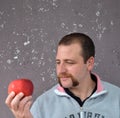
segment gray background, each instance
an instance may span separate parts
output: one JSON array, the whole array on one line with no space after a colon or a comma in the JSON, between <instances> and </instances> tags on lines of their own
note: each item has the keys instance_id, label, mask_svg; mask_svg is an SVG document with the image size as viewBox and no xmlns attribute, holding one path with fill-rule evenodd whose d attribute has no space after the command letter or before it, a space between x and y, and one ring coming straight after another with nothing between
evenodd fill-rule
<instances>
[{"instance_id":1,"label":"gray background","mask_svg":"<svg viewBox=\"0 0 120 118\"><path fill-rule=\"evenodd\" d=\"M120 33L120 0L0 0L0 118L13 118L13 115L4 103L7 95L7 87L10 81L14 79L24 77L28 78L32 80L35 86L33 97L34 100L42 93L48 89L52 86L57 82L55 70L55 60L56 48L57 44L61 37L71 32L82 32L88 34L94 40L96 47L96 60L95 65L94 72L98 73L102 79L112 83L120 87L120 41L119 37Z\"/></svg>"}]
</instances>

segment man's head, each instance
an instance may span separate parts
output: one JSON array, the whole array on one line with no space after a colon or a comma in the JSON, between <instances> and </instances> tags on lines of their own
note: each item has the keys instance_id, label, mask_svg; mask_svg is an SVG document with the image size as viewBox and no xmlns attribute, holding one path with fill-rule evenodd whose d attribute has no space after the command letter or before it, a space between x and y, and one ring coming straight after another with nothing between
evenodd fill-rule
<instances>
[{"instance_id":1,"label":"man's head","mask_svg":"<svg viewBox=\"0 0 120 118\"><path fill-rule=\"evenodd\" d=\"M65 46L70 45L74 43L78 43L82 48L82 55L84 59L85 64L86 62L91 56L95 57L95 47L93 42L91 38L85 34L81 33L73 33L69 34L63 37L60 41L58 45L58 46L63 45L67 45Z\"/></svg>"},{"instance_id":2,"label":"man's head","mask_svg":"<svg viewBox=\"0 0 120 118\"><path fill-rule=\"evenodd\" d=\"M95 50L94 44L90 38L86 35L81 33L73 33L65 36L61 39L58 45L58 48L56 58L56 69L58 77L59 82L61 85L62 86L66 88L69 88L77 86L83 83L83 82L87 82L88 78L90 78L90 73L92 69L94 64L94 60Z\"/></svg>"}]
</instances>

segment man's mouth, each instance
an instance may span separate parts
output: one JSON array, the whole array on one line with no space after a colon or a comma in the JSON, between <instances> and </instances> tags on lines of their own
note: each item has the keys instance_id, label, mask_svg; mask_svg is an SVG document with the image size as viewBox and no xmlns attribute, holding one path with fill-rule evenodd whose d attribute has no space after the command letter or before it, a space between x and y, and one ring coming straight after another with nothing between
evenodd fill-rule
<instances>
[{"instance_id":1,"label":"man's mouth","mask_svg":"<svg viewBox=\"0 0 120 118\"><path fill-rule=\"evenodd\" d=\"M65 81L69 79L68 77L61 77L60 79L63 81Z\"/></svg>"}]
</instances>

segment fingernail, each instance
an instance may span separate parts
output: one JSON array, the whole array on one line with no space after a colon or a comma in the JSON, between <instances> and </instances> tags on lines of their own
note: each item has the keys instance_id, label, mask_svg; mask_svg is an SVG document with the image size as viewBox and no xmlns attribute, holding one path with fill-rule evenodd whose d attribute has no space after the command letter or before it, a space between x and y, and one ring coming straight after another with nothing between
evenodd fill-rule
<instances>
[{"instance_id":1,"label":"fingernail","mask_svg":"<svg viewBox=\"0 0 120 118\"><path fill-rule=\"evenodd\" d=\"M22 92L18 93L22 96L25 94Z\"/></svg>"},{"instance_id":2,"label":"fingernail","mask_svg":"<svg viewBox=\"0 0 120 118\"><path fill-rule=\"evenodd\" d=\"M11 94L15 94L14 90L13 92L12 90Z\"/></svg>"}]
</instances>

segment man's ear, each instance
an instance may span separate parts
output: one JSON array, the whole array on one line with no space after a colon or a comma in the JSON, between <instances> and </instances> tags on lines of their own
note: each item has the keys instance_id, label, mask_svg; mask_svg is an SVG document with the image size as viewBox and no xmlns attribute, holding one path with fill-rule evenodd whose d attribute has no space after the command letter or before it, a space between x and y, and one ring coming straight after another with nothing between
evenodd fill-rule
<instances>
[{"instance_id":1,"label":"man's ear","mask_svg":"<svg viewBox=\"0 0 120 118\"><path fill-rule=\"evenodd\" d=\"M87 66L89 71L91 71L93 69L94 65L94 60L95 60L93 56L91 56L87 61Z\"/></svg>"}]
</instances>

